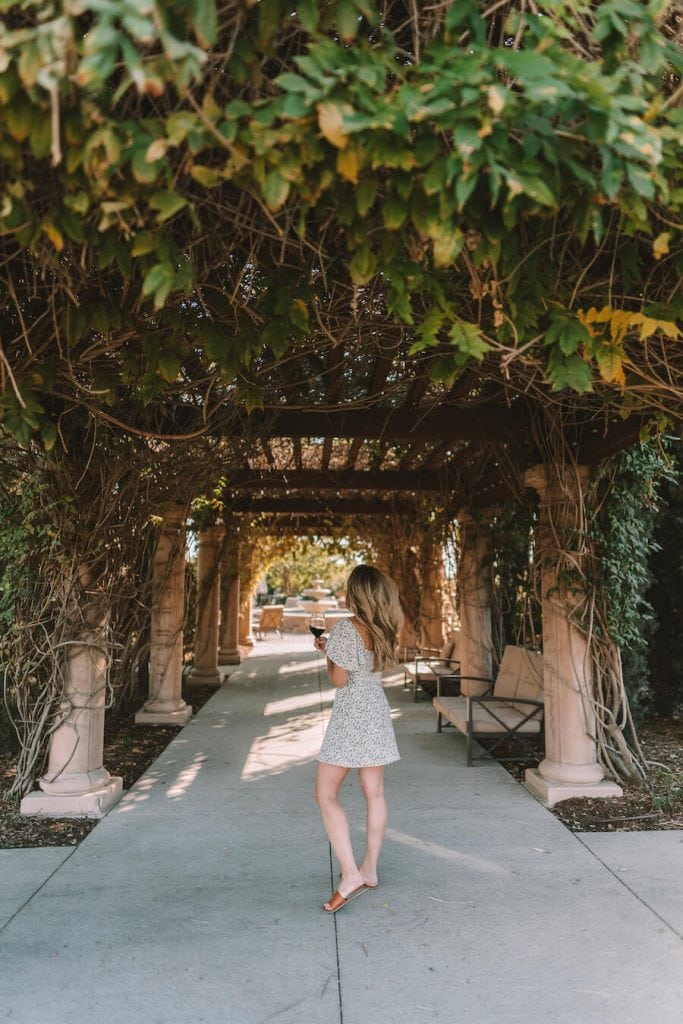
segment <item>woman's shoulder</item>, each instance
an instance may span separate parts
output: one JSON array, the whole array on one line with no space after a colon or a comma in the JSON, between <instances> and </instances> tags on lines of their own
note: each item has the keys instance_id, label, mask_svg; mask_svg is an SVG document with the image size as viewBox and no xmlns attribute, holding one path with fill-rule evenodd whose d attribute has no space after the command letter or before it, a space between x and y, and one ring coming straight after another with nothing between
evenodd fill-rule
<instances>
[{"instance_id":1,"label":"woman's shoulder","mask_svg":"<svg viewBox=\"0 0 683 1024\"><path fill-rule=\"evenodd\" d=\"M330 632L330 637L332 634L343 635L351 635L356 632L351 617L346 617L338 620L333 626Z\"/></svg>"}]
</instances>

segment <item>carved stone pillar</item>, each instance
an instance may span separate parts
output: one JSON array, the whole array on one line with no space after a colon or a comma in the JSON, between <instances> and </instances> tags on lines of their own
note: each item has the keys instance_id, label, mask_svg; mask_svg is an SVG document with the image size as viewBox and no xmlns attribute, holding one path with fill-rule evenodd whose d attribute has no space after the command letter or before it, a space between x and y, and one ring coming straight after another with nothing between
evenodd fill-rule
<instances>
[{"instance_id":1,"label":"carved stone pillar","mask_svg":"<svg viewBox=\"0 0 683 1024\"><path fill-rule=\"evenodd\" d=\"M219 665L233 665L240 664L241 660L239 645L240 597L239 568L239 544L237 540L227 552L222 565L221 594L222 601L219 658Z\"/></svg>"},{"instance_id":2,"label":"carved stone pillar","mask_svg":"<svg viewBox=\"0 0 683 1024\"><path fill-rule=\"evenodd\" d=\"M430 544L429 549L424 552L423 566L425 566L423 578L422 596L420 620L421 625L420 636L422 646L440 649L444 643L443 620L443 587L444 575L441 544Z\"/></svg>"},{"instance_id":3,"label":"carved stone pillar","mask_svg":"<svg viewBox=\"0 0 683 1024\"><path fill-rule=\"evenodd\" d=\"M458 576L460 627L460 670L462 675L489 678L492 674L493 647L492 632L492 583L491 572L492 544L490 530L485 521L476 519L466 509L461 509L457 515L460 537L460 554L458 566ZM486 683L463 679L460 691L466 696L476 696L485 692L488 687Z\"/></svg>"},{"instance_id":4,"label":"carved stone pillar","mask_svg":"<svg viewBox=\"0 0 683 1024\"><path fill-rule=\"evenodd\" d=\"M39 781L40 788L24 797L20 809L22 814L49 817L78 817L101 818L122 795L122 778L112 776L103 765L104 720L110 652L107 633L107 611L96 597L83 611L83 627L67 654L64 676L64 693L58 712L59 724L50 737L48 770ZM81 573L81 583L88 588L87 570Z\"/></svg>"},{"instance_id":5,"label":"carved stone pillar","mask_svg":"<svg viewBox=\"0 0 683 1024\"><path fill-rule=\"evenodd\" d=\"M592 669L585 636L570 620L572 595L562 585L559 543L568 543L578 526L577 511L580 507L581 490L589 476L588 467L580 467L579 473L571 469L553 471L544 464L526 471L525 482L539 493L539 525L536 538L535 555L541 576L542 596L546 756L537 769L526 770L526 785L549 805L574 796L620 796L623 790L614 783L604 781L604 771L597 759L595 717L591 700L593 693Z\"/></svg>"},{"instance_id":6,"label":"carved stone pillar","mask_svg":"<svg viewBox=\"0 0 683 1024\"><path fill-rule=\"evenodd\" d=\"M149 696L143 707L135 714L135 723L145 725L185 725L192 717L192 709L182 698L183 636L185 575L185 509L178 507L166 512L154 555L152 569L151 637L149 664Z\"/></svg>"},{"instance_id":7,"label":"carved stone pillar","mask_svg":"<svg viewBox=\"0 0 683 1024\"><path fill-rule=\"evenodd\" d=\"M201 531L198 538L197 575L197 613L194 650L194 664L187 682L220 685L222 680L218 665L218 623L220 592L220 550L224 534L224 527L216 525Z\"/></svg>"},{"instance_id":8,"label":"carved stone pillar","mask_svg":"<svg viewBox=\"0 0 683 1024\"><path fill-rule=\"evenodd\" d=\"M252 631L252 620L253 592L240 592L239 608L240 606L238 636L240 646L254 647L255 641Z\"/></svg>"}]
</instances>

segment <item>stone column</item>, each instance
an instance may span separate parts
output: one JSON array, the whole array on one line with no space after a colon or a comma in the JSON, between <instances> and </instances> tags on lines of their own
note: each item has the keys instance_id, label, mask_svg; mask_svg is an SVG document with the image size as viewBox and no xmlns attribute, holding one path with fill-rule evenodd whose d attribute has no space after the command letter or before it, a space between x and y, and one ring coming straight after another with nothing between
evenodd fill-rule
<instances>
[{"instance_id":1,"label":"stone column","mask_svg":"<svg viewBox=\"0 0 683 1024\"><path fill-rule=\"evenodd\" d=\"M475 519L466 509L461 509L457 515L460 537L460 553L458 571L460 630L460 670L462 675L491 678L493 669L492 610L492 586L491 569L492 549L491 534L485 519ZM486 683L464 680L461 685L461 692L466 696L476 696L485 692L488 687Z\"/></svg>"},{"instance_id":2,"label":"stone column","mask_svg":"<svg viewBox=\"0 0 683 1024\"><path fill-rule=\"evenodd\" d=\"M239 645L240 599L239 568L239 543L235 542L230 548L225 557L222 565L221 596L222 601L219 658L219 665L233 665L240 664L241 660Z\"/></svg>"},{"instance_id":3,"label":"stone column","mask_svg":"<svg viewBox=\"0 0 683 1024\"><path fill-rule=\"evenodd\" d=\"M540 464L527 471L524 482L539 493L539 525L536 539L535 554L541 577L542 597L546 756L537 769L526 770L526 785L547 804L552 805L563 799L581 796L620 796L623 790L615 783L604 781L604 771L597 759L595 720L591 699L593 692L592 668L585 636L570 620L572 595L562 586L559 544L571 543L572 532L578 528L577 511L580 507L581 490L589 476L588 468L553 470Z\"/></svg>"},{"instance_id":4,"label":"stone column","mask_svg":"<svg viewBox=\"0 0 683 1024\"><path fill-rule=\"evenodd\" d=\"M404 617L399 633L398 640L398 652L400 660L410 660L411 655L406 653L418 646L418 637L415 629L413 623L409 622L408 618Z\"/></svg>"},{"instance_id":5,"label":"stone column","mask_svg":"<svg viewBox=\"0 0 683 1024\"><path fill-rule=\"evenodd\" d=\"M152 725L185 725L192 717L192 708L182 698L183 638L185 575L185 509L178 507L166 512L154 555L152 569L151 637L149 663L149 696L143 707L135 715L135 724Z\"/></svg>"},{"instance_id":6,"label":"stone column","mask_svg":"<svg viewBox=\"0 0 683 1024\"><path fill-rule=\"evenodd\" d=\"M424 570L422 578L422 597L420 617L420 638L422 646L434 648L440 650L444 643L443 620L443 566L441 545L432 543L424 553Z\"/></svg>"},{"instance_id":7,"label":"stone column","mask_svg":"<svg viewBox=\"0 0 683 1024\"><path fill-rule=\"evenodd\" d=\"M218 625L220 590L220 550L224 534L224 526L216 525L201 531L198 538L197 575L197 612L194 651L194 664L187 682L220 685L222 680L218 665Z\"/></svg>"},{"instance_id":8,"label":"stone column","mask_svg":"<svg viewBox=\"0 0 683 1024\"><path fill-rule=\"evenodd\" d=\"M48 769L39 782L40 788L24 797L20 809L22 814L49 817L77 817L102 818L122 794L122 778L112 776L103 765L104 722L110 650L107 632L107 611L95 599L83 612L83 627L67 654L64 675L64 692L57 714L59 722L50 739ZM81 583L87 588L87 570L81 573Z\"/></svg>"},{"instance_id":9,"label":"stone column","mask_svg":"<svg viewBox=\"0 0 683 1024\"><path fill-rule=\"evenodd\" d=\"M256 642L252 633L252 616L253 592L249 591L240 593L240 599L239 626L238 630L239 636L239 646L253 647Z\"/></svg>"}]
</instances>

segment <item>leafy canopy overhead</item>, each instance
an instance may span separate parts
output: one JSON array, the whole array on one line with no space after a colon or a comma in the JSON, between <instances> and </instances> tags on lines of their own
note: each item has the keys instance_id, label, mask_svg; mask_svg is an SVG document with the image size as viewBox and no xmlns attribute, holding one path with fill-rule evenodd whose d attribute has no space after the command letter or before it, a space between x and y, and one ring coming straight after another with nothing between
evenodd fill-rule
<instances>
[{"instance_id":1,"label":"leafy canopy overhead","mask_svg":"<svg viewBox=\"0 0 683 1024\"><path fill-rule=\"evenodd\" d=\"M0 367L4 426L25 442L37 430L49 448L71 407L153 429L150 410L163 410L166 431L180 407L195 410L201 428L225 402L278 402L267 381L295 383L291 357L321 351L353 332L369 350L391 336L407 359L433 354L430 373L448 384L471 366L543 401L575 401L680 412L680 336L674 322L681 312L681 52L675 42L680 16L665 0L528 4L456 0L419 12L420 5L395 2L379 7L367 0L316 3L119 0L0 0L0 225L2 309ZM321 401L313 382L301 401Z\"/></svg>"}]
</instances>

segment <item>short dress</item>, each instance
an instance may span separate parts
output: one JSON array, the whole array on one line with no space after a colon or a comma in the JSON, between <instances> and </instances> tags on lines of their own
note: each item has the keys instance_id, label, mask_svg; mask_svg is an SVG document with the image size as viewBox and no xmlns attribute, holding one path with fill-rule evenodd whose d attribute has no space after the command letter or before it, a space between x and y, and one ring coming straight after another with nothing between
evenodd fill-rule
<instances>
[{"instance_id":1,"label":"short dress","mask_svg":"<svg viewBox=\"0 0 683 1024\"><path fill-rule=\"evenodd\" d=\"M384 765L400 759L387 699L383 689L381 672L373 671L373 653L366 648L358 631L350 619L342 619L331 630L325 653L334 663L350 673L346 684L337 691L321 749L317 760L332 765L354 768Z\"/></svg>"}]
</instances>

